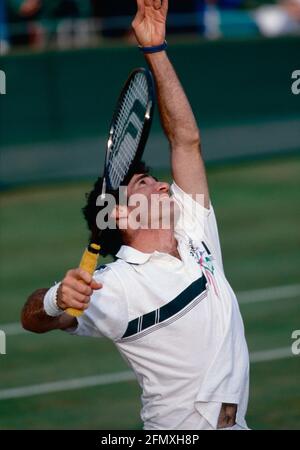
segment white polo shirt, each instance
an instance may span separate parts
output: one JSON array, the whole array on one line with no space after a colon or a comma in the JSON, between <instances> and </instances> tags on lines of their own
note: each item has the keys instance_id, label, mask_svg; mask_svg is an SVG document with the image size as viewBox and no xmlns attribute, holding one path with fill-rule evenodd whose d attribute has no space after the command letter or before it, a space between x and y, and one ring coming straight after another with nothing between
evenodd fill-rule
<instances>
[{"instance_id":1,"label":"white polo shirt","mask_svg":"<svg viewBox=\"0 0 300 450\"><path fill-rule=\"evenodd\" d=\"M217 227L213 208L205 209L173 183L171 190L174 199L185 218L184 225L178 224L175 231L181 261L168 254L157 252L146 254L124 245L117 254L118 260L95 272L95 280L103 282L103 289L94 292L89 308L78 320L78 328L71 333L83 336L107 337L114 341L118 349L135 373L142 390L142 407L141 416L146 430L207 429L216 429L222 402L238 404L236 423L243 428L247 428L245 417L248 402L249 356L244 334L243 324L236 298L224 274Z\"/></svg>"}]
</instances>

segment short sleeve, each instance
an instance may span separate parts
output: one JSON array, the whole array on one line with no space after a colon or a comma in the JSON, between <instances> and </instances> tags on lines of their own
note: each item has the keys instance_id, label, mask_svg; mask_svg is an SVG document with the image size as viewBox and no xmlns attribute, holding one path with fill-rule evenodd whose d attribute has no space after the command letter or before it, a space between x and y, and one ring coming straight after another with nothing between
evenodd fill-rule
<instances>
[{"instance_id":1,"label":"short sleeve","mask_svg":"<svg viewBox=\"0 0 300 450\"><path fill-rule=\"evenodd\" d=\"M109 266L96 271L94 275L95 280L103 284L103 288L93 293L89 307L82 316L78 318L78 328L66 330L69 334L81 336L98 337L106 337L112 340L117 340L123 335L126 330L128 323L128 313L127 302L122 284L118 277Z\"/></svg>"},{"instance_id":2,"label":"short sleeve","mask_svg":"<svg viewBox=\"0 0 300 450\"><path fill-rule=\"evenodd\" d=\"M217 223L212 203L208 209L203 206L203 197L200 193L195 199L192 195L185 193L174 181L171 186L171 190L172 196L178 208L176 218L175 233L183 237L187 236L196 243L205 242L205 243L214 257L223 272L223 265Z\"/></svg>"}]
</instances>

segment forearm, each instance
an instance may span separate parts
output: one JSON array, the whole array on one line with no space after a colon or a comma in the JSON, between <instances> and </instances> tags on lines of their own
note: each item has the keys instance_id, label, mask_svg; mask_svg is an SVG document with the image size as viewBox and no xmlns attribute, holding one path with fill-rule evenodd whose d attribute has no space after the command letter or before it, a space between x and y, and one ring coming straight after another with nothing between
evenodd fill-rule
<instances>
[{"instance_id":1,"label":"forearm","mask_svg":"<svg viewBox=\"0 0 300 450\"><path fill-rule=\"evenodd\" d=\"M145 56L148 63L155 78L157 91L158 102L162 126L172 148L177 148L185 150L189 150L195 148L199 149L200 139L199 131L192 109L185 93L173 67L173 66L165 52L161 52Z\"/></svg>"},{"instance_id":2,"label":"forearm","mask_svg":"<svg viewBox=\"0 0 300 450\"><path fill-rule=\"evenodd\" d=\"M61 310L65 311L69 308L80 310L82 312L88 308L90 300L93 290L97 290L102 288L102 284L95 281L90 274L82 269L79 268L68 271L55 292L55 300L49 291L50 296L45 301L50 300L50 307L53 300L54 302L54 316L58 308L58 316L52 318L52 308L46 309L51 315L47 314L44 308L44 299L49 289L39 289L30 295L22 310L21 319L23 327L27 330L38 333L44 333L51 330L73 328L77 326L77 319L72 317L66 313L60 314Z\"/></svg>"},{"instance_id":3,"label":"forearm","mask_svg":"<svg viewBox=\"0 0 300 450\"><path fill-rule=\"evenodd\" d=\"M22 326L27 330L37 333L44 333L52 330L61 329L71 328L76 326L77 320L71 317L66 314L56 317L51 317L47 315L44 309L44 298L48 290L49 289L37 289L34 293L30 295L22 310L21 319Z\"/></svg>"}]
</instances>

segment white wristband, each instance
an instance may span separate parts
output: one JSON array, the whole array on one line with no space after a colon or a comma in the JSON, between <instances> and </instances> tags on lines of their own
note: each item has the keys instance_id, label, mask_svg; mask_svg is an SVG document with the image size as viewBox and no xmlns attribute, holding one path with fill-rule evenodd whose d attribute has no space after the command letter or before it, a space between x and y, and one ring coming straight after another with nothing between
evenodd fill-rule
<instances>
[{"instance_id":1,"label":"white wristband","mask_svg":"<svg viewBox=\"0 0 300 450\"><path fill-rule=\"evenodd\" d=\"M65 311L58 307L57 302L57 292L60 285L60 283L57 283L47 291L46 296L45 294L43 305L44 303L44 309L47 315L51 317L57 317L63 314L64 312Z\"/></svg>"}]
</instances>

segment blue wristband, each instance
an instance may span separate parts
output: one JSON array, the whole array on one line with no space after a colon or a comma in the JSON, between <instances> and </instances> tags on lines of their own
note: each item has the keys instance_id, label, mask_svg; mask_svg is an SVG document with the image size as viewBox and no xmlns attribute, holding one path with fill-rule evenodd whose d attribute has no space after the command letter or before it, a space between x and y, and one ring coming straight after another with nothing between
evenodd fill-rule
<instances>
[{"instance_id":1,"label":"blue wristband","mask_svg":"<svg viewBox=\"0 0 300 450\"><path fill-rule=\"evenodd\" d=\"M163 51L168 47L166 39L163 44L157 46L147 47L139 46L139 48L144 54L148 54L155 53Z\"/></svg>"}]
</instances>

